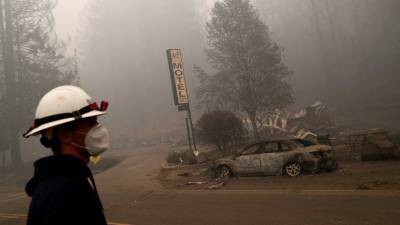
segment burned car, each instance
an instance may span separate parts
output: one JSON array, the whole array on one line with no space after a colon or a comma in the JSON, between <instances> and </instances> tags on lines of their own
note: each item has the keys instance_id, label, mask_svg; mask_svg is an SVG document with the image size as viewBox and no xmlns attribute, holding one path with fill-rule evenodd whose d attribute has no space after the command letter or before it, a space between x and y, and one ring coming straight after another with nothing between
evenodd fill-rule
<instances>
[{"instance_id":1,"label":"burned car","mask_svg":"<svg viewBox=\"0 0 400 225\"><path fill-rule=\"evenodd\" d=\"M316 173L322 170L329 171L334 171L337 167L337 163L334 157L331 146L325 145L315 144L309 141L300 139L292 139L288 140L262 141L248 145L240 150L237 154L219 159L213 162L211 169L216 176L220 178L224 178L234 176L254 176L279 175L283 174L293 177L297 176L303 173Z\"/></svg>"}]
</instances>

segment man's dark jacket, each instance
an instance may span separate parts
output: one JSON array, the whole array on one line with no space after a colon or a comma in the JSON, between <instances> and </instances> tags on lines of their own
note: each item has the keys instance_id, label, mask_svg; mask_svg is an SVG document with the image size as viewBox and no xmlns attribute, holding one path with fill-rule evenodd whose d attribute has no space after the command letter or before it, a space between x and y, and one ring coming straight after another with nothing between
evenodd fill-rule
<instances>
[{"instance_id":1,"label":"man's dark jacket","mask_svg":"<svg viewBox=\"0 0 400 225\"><path fill-rule=\"evenodd\" d=\"M103 212L103 208L95 187L94 181L90 170L84 162L74 156L64 155L55 155L40 159L34 163L35 168L35 172L33 177L26 186L26 192L32 198L29 210L27 225L73 225L81 224L90 225L107 225L106 220ZM93 182L92 186L88 180Z\"/></svg>"}]
</instances>

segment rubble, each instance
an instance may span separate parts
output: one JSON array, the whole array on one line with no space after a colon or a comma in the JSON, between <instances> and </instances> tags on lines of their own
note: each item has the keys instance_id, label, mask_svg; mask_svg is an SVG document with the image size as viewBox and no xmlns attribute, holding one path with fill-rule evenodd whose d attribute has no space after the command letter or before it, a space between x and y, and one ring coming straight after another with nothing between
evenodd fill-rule
<instances>
[{"instance_id":1,"label":"rubble","mask_svg":"<svg viewBox=\"0 0 400 225\"><path fill-rule=\"evenodd\" d=\"M178 173L177 176L185 177L192 176L192 174L187 172L181 172L183 173Z\"/></svg>"},{"instance_id":2,"label":"rubble","mask_svg":"<svg viewBox=\"0 0 400 225\"><path fill-rule=\"evenodd\" d=\"M325 135L331 133L333 125L329 116L328 109L325 105L318 101L302 110L296 113L290 113L286 111L278 110L278 109L271 113L265 118L261 121L262 125L260 129L260 134L265 137L272 137L276 136L280 137L284 136L292 138L297 138L306 139L314 142L318 142L320 135Z\"/></svg>"},{"instance_id":3,"label":"rubble","mask_svg":"<svg viewBox=\"0 0 400 225\"><path fill-rule=\"evenodd\" d=\"M200 181L190 181L188 182L187 182L181 185L181 186L190 185L200 185L207 184L210 182Z\"/></svg>"},{"instance_id":4,"label":"rubble","mask_svg":"<svg viewBox=\"0 0 400 225\"><path fill-rule=\"evenodd\" d=\"M349 147L355 156L355 158L358 158L364 161L379 160L392 159L399 158L400 154L398 147L394 143L389 136L388 131L377 129L372 129L364 131L359 131L348 135L349 139Z\"/></svg>"},{"instance_id":5,"label":"rubble","mask_svg":"<svg viewBox=\"0 0 400 225\"><path fill-rule=\"evenodd\" d=\"M220 182L219 182L215 184L209 185L208 188L210 190L214 190L222 188L225 184L226 183L222 181Z\"/></svg>"}]
</instances>

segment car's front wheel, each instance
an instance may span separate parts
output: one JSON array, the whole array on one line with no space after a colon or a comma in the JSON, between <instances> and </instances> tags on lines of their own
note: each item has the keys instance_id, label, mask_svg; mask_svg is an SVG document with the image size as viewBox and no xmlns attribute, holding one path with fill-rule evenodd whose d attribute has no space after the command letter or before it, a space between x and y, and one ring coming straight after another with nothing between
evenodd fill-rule
<instances>
[{"instance_id":1,"label":"car's front wheel","mask_svg":"<svg viewBox=\"0 0 400 225\"><path fill-rule=\"evenodd\" d=\"M299 176L302 172L302 168L300 163L295 161L294 161L286 164L283 169L284 174L288 175L289 176L294 177Z\"/></svg>"},{"instance_id":2,"label":"car's front wheel","mask_svg":"<svg viewBox=\"0 0 400 225\"><path fill-rule=\"evenodd\" d=\"M231 170L228 166L222 165L223 166L219 166L217 170L217 178L223 179L232 177L232 175L233 175Z\"/></svg>"}]
</instances>

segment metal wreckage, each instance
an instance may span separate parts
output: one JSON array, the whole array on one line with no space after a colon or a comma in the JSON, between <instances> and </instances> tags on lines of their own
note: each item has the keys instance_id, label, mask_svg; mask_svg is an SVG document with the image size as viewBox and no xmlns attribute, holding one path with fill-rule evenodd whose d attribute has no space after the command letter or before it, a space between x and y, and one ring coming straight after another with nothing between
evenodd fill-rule
<instances>
[{"instance_id":1,"label":"metal wreckage","mask_svg":"<svg viewBox=\"0 0 400 225\"><path fill-rule=\"evenodd\" d=\"M261 127L259 131L260 135L264 140L252 143L239 150L236 154L226 157L214 161L210 169L216 177L223 178L234 176L285 175L294 177L304 173L317 173L321 171L334 171L338 166L331 141L338 138L345 141L340 144L336 141L335 145L341 145L350 151L352 159L371 160L377 160L399 158L400 154L397 147L393 142L389 136L387 131L379 130L368 130L360 132L348 132L338 131L333 124L330 119L327 107L320 102L317 102L294 114L278 110L268 115L263 121L260 121ZM333 134L334 138L329 137Z\"/></svg>"},{"instance_id":2,"label":"metal wreckage","mask_svg":"<svg viewBox=\"0 0 400 225\"><path fill-rule=\"evenodd\" d=\"M282 140L275 140L261 141L249 145L245 147L236 154L216 160L212 165L211 169L218 178L226 178L234 176L241 176L286 175L293 177L298 176L304 172L311 173L317 173L321 171L334 171L337 167L337 163L333 155L332 146L318 144L302 139L294 139Z\"/></svg>"},{"instance_id":3,"label":"metal wreckage","mask_svg":"<svg viewBox=\"0 0 400 225\"><path fill-rule=\"evenodd\" d=\"M273 175L279 175L283 174L294 177L306 172L311 173L316 173L323 170L328 171L334 171L338 166L333 154L333 149L330 145L330 140L328 135L321 136L317 134L328 133L332 126L328 114L327 108L321 102L316 103L297 113L292 116L289 113L278 110L268 115L264 120L259 122L263 125L260 131L260 137L266 138L265 139L246 146L233 155L216 160L213 164L211 169L217 177L222 178L234 176Z\"/></svg>"},{"instance_id":4,"label":"metal wreckage","mask_svg":"<svg viewBox=\"0 0 400 225\"><path fill-rule=\"evenodd\" d=\"M302 139L306 139L311 141L318 142L318 138L321 140L334 130L334 127L329 116L328 110L326 106L320 102L317 102L296 113L292 114L278 109L266 116L260 123L262 125L259 132L261 137L289 137Z\"/></svg>"}]
</instances>

